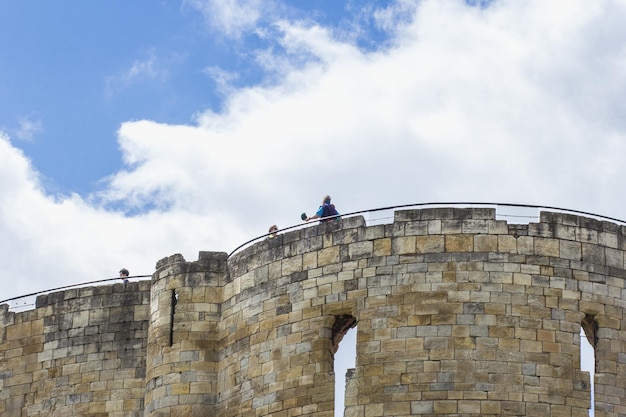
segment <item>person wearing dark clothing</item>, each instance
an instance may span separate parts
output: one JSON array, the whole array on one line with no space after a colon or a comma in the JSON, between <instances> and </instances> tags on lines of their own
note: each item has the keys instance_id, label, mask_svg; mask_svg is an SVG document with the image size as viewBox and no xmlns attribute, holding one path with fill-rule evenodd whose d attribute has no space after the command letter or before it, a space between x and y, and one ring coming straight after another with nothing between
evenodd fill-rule
<instances>
[{"instance_id":1,"label":"person wearing dark clothing","mask_svg":"<svg viewBox=\"0 0 626 417\"><path fill-rule=\"evenodd\" d=\"M321 219L320 222L325 222L335 220L340 220L339 214L335 208L334 204L331 203L331 197L327 195L323 199L322 204L318 209L315 215L311 216L306 219L307 222L316 219Z\"/></svg>"},{"instance_id":2,"label":"person wearing dark clothing","mask_svg":"<svg viewBox=\"0 0 626 417\"><path fill-rule=\"evenodd\" d=\"M129 281L128 276L129 278L129 272L126 268L122 268L119 272L120 279L123 280L124 284L127 284Z\"/></svg>"}]
</instances>

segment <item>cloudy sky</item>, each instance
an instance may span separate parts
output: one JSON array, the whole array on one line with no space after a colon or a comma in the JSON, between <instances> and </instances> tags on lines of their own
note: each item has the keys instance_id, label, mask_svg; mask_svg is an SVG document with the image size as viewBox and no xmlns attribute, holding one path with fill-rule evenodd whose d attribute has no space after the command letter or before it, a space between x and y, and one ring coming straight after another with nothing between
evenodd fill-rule
<instances>
[{"instance_id":1,"label":"cloudy sky","mask_svg":"<svg viewBox=\"0 0 626 417\"><path fill-rule=\"evenodd\" d=\"M0 2L0 246L4 298L72 283L114 277L123 265L134 274L151 274L158 259L178 252L195 261L199 250L229 251L276 223L282 228L297 224L302 211L313 212L325 194L330 194L341 213L395 205L436 201L510 202L563 207L622 218L626 119L626 4L623 0L432 1L386 0L316 1L244 0L122 1Z\"/></svg>"},{"instance_id":2,"label":"cloudy sky","mask_svg":"<svg viewBox=\"0 0 626 417\"><path fill-rule=\"evenodd\" d=\"M341 213L394 205L438 201L508 202L563 207L626 219L623 187L626 128L626 5L623 0L498 0L494 1L324 0L185 0L181 1L115 0L104 2L0 2L0 243L2 299L59 286L113 277L124 266L134 275L151 274L158 259L178 252L193 261L202 250L230 252L242 242L265 233L272 223L282 228L298 224L301 211L314 212L324 194L330 194Z\"/></svg>"},{"instance_id":3,"label":"cloudy sky","mask_svg":"<svg viewBox=\"0 0 626 417\"><path fill-rule=\"evenodd\" d=\"M394 205L438 201L504 202L569 208L625 219L623 183L626 151L626 3L622 0L205 0L159 1L150 0L91 2L72 0L62 2L0 1L0 215L1 299L75 283L114 277L122 266L135 275L151 274L158 259L179 252L192 261L204 250L229 252L241 243L262 234L274 223L282 228L298 224L301 211L314 212L323 196L329 193L342 213Z\"/></svg>"}]
</instances>

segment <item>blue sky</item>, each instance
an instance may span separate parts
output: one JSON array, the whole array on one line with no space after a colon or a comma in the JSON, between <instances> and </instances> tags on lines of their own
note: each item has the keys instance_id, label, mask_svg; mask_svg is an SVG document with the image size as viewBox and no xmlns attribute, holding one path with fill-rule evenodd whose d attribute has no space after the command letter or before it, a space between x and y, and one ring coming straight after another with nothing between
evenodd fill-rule
<instances>
[{"instance_id":1,"label":"blue sky","mask_svg":"<svg viewBox=\"0 0 626 417\"><path fill-rule=\"evenodd\" d=\"M0 7L0 28L1 34L0 99L3 106L0 124L14 139L14 144L25 151L45 179L45 184L53 192L77 192L83 195L92 191L100 179L120 168L121 160L115 134L122 122L130 120L147 119L170 123L189 123L194 112L218 107L220 98L213 81L204 72L207 67L221 65L234 70L244 64L224 40L210 34L201 15L193 7L176 2L135 1L77 2L28 2L1 2Z\"/></svg>"},{"instance_id":2,"label":"blue sky","mask_svg":"<svg viewBox=\"0 0 626 417\"><path fill-rule=\"evenodd\" d=\"M43 183L50 192L88 194L98 187L99 181L121 167L121 158L116 139L116 132L124 121L145 119L174 124L192 123L194 114L207 109L220 110L224 96L212 74L218 71L230 74L233 86L241 87L271 81L271 73L256 62L255 54L262 48L275 48L271 33L276 18L259 16L253 27L237 27L235 20L216 21L212 7L235 7L237 2L212 3L168 1L129 1L114 0L109 2L1 2L0 10L0 98L3 110L0 114L0 127L12 137L14 145L25 152L42 176ZM314 19L318 22L340 28L349 26L352 19L358 19L364 31L358 40L362 48L377 48L385 39L384 33L367 26L370 22L354 16L362 5L383 6L388 2L374 1L354 4L325 0L275 4L276 12L293 19ZM240 2L244 14L248 3L251 9L256 2ZM258 34L260 30L271 32L263 37Z\"/></svg>"},{"instance_id":3,"label":"blue sky","mask_svg":"<svg viewBox=\"0 0 626 417\"><path fill-rule=\"evenodd\" d=\"M264 234L272 223L284 228L298 223L300 212L315 210L323 196L330 193L340 212L432 201L488 201L563 207L625 219L623 181L626 176L626 4L621 0L427 0L317 1L299 0L72 1L48 2L0 0L0 249L3 265L3 294L6 298L44 289L115 276L122 265L136 275L151 274L158 259L179 252L192 261L204 250L229 252L245 240Z\"/></svg>"}]
</instances>

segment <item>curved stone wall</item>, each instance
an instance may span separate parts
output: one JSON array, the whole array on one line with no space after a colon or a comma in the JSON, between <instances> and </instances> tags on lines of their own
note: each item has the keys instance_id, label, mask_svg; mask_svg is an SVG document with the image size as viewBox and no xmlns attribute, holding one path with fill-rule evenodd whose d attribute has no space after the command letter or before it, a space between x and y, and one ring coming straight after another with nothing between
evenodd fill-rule
<instances>
[{"instance_id":1,"label":"curved stone wall","mask_svg":"<svg viewBox=\"0 0 626 417\"><path fill-rule=\"evenodd\" d=\"M174 255L159 262L152 280L150 323L148 339L145 411L144 416L203 416L214 415L217 398L218 344L222 289L220 284L227 271L227 255L222 253L202 252L197 262L188 263L179 255Z\"/></svg>"},{"instance_id":2,"label":"curved stone wall","mask_svg":"<svg viewBox=\"0 0 626 417\"><path fill-rule=\"evenodd\" d=\"M496 220L494 209L460 209L448 208L397 212L393 224L367 227L357 218L289 233L246 249L231 259L231 282L226 285L223 318L248 338L261 333L261 339L233 361L260 359L240 380L222 384L228 392L241 391L252 381L251 406L244 403L243 414L266 406L263 416L274 410L321 415L331 406L313 399L314 392L329 400L333 395L330 385L314 382L315 378L324 379L332 365L329 329L335 316L350 314L358 320L356 369L348 387L346 416L458 415L471 416L521 415L588 416L589 401L589 374L580 370L580 327L586 316L599 326L593 340L596 352L595 415L619 415L626 412L622 398L626 387L624 331L624 228L611 223L563 214L542 213L539 224L512 225ZM283 395L286 386L296 386L299 395ZM244 324L254 319L256 328Z\"/></svg>"},{"instance_id":3,"label":"curved stone wall","mask_svg":"<svg viewBox=\"0 0 626 417\"><path fill-rule=\"evenodd\" d=\"M356 366L346 385L346 417L395 416L587 416L590 405L590 375L580 370L580 330L583 326L595 350L595 416L626 416L626 363L624 227L608 222L558 213L541 213L539 222L522 225L496 219L494 208L439 208L396 212L393 224L366 226L362 216L316 225L260 241L230 257L220 252L201 252L198 261L188 263L180 254L159 260L152 281L145 341L145 394L125 392L124 412L115 407L110 392L100 409L86 414L84 405L67 403L79 398L94 398L98 381L57 380L54 398L64 398L64 415L149 416L305 416L332 417L334 413L334 354L345 330L357 322ZM54 303L31 312L3 313L0 344L0 413L11 417L28 406L28 415L46 415L50 405L33 393L50 370L52 344L66 336L44 325L43 318L64 306ZM94 360L104 364L104 358L75 355L75 362ZM79 331L87 322L77 318L70 327ZM124 384L135 384L137 376L121 375ZM95 379L85 363L75 367Z\"/></svg>"}]
</instances>

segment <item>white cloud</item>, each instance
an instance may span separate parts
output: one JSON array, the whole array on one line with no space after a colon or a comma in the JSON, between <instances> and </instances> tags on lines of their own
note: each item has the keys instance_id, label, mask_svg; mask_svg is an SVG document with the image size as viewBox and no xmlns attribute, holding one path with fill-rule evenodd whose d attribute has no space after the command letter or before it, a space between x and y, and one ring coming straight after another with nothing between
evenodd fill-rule
<instances>
[{"instance_id":1,"label":"white cloud","mask_svg":"<svg viewBox=\"0 0 626 417\"><path fill-rule=\"evenodd\" d=\"M130 159L136 160L131 144L142 143L141 157L156 152L140 169L123 174L123 181L133 190L146 183L146 175L158 166L166 167L166 178L154 180L190 192L202 182L214 191L241 188L249 198L266 199L268 194L247 189L250 182L263 189L283 190L295 199L303 199L312 183L323 195L323 182L334 185L342 178L358 178L345 190L351 203L367 204L371 188L416 181L416 191L400 198L394 186L375 200L421 200L425 196L457 196L492 199L496 195L510 200L581 205L605 212L611 197L595 195L587 201L571 200L581 183L591 187L597 181L596 174L613 155L623 153L623 130L602 122L611 109L622 106L618 91L607 91L603 78L608 77L623 91L623 76L613 69L624 65L614 48L606 51L592 43L594 31L604 19L615 20L616 3L607 2L592 6L580 1L564 12L559 2L501 2L485 10L468 7L457 1L423 2L412 21L399 32L393 49L367 54L351 45L335 41L325 28L281 22L281 45L292 56L310 55L310 64L289 66L284 57L268 56L267 68L280 68L284 77L276 85L238 90L229 97L223 114L207 113L198 117L198 126L175 127L141 123L122 128ZM622 29L612 24L608 38L625 39ZM187 166L198 175L171 172L188 160ZM161 131L158 152L151 144ZM588 98L595 98L595 111L589 107ZM601 180L619 183L618 176ZM598 65L584 66L590 58Z\"/></svg>"},{"instance_id":2,"label":"white cloud","mask_svg":"<svg viewBox=\"0 0 626 417\"><path fill-rule=\"evenodd\" d=\"M22 153L11 146L5 135L0 140L0 227L3 231L0 235L0 250L3 254L3 298L55 287L116 276L120 267L128 267L133 275L151 274L158 259L176 253L182 253L193 261L201 247L216 247L221 242L220 234L235 228L228 220L196 213L178 207L166 212L157 211L133 217L124 216L122 212L110 211L89 204L76 195L63 198L48 197L39 186L37 174ZM232 232L235 241L243 241L247 236ZM206 230L208 233L194 233L193 237L190 231Z\"/></svg>"},{"instance_id":3,"label":"white cloud","mask_svg":"<svg viewBox=\"0 0 626 417\"><path fill-rule=\"evenodd\" d=\"M8 273L34 277L6 294L11 295L48 286L42 279L54 271L55 280L67 283L101 278L125 266L138 273L150 273L158 258L180 252L193 261L198 250L230 250L250 237L263 234L274 222L282 228L299 222L299 213L314 210L325 193L331 194L340 211L346 212L405 203L435 201L482 201L539 204L572 208L624 219L621 192L626 134L623 117L626 74L626 6L617 0L559 2L555 0L499 1L484 9L468 7L458 0L423 1L402 27L398 26L389 49L366 53L348 42L337 40L328 28L284 20L275 23L281 35L279 46L289 53L276 56L270 49L261 54L276 78L264 85L228 90L222 113L200 112L194 125L169 125L155 121L126 122L118 132L126 169L112 175L97 201L126 204L127 208L158 208L134 217L108 211L76 196L53 200L40 190L33 168L5 139L0 143L0 193L4 231L0 239ZM254 24L260 3L232 3L232 30ZM207 11L219 3L206 2ZM233 17L245 11L253 15Z\"/></svg>"},{"instance_id":4,"label":"white cloud","mask_svg":"<svg viewBox=\"0 0 626 417\"><path fill-rule=\"evenodd\" d=\"M106 77L106 88L107 94L111 95L121 90L123 90L137 83L145 82L147 80L152 80L161 81L169 77L167 60L160 58L154 50L147 50L142 57L135 60L126 68L118 74Z\"/></svg>"},{"instance_id":5,"label":"white cloud","mask_svg":"<svg viewBox=\"0 0 626 417\"><path fill-rule=\"evenodd\" d=\"M31 141L35 135L43 131L43 126L41 120L38 119L34 120L30 118L26 117L21 117L18 122L18 127L15 131L15 138L26 141Z\"/></svg>"},{"instance_id":6,"label":"white cloud","mask_svg":"<svg viewBox=\"0 0 626 417\"><path fill-rule=\"evenodd\" d=\"M485 10L468 7L457 1L423 2L412 21L399 31L394 48L376 53L363 53L353 46L336 41L325 28L281 22L281 46L292 55L311 55L310 64L290 67L283 56L267 66L282 69L283 78L275 85L237 90L227 100L223 114L208 112L198 116L198 126L169 126L148 122L126 123L119 133L127 160L139 165L114 179L111 196L158 195L176 206L178 195L207 204L214 198L247 202L231 209L251 217L248 206L263 207L270 201L279 201L285 216L327 192L342 191L336 198L351 209L434 199L498 200L568 206L620 216L614 196L593 186L599 182L618 188L623 167L614 158L624 154L624 131L617 119L611 124L606 120L613 108L623 107L624 74L613 69L624 65L623 43L616 40L605 50L596 43L595 29L603 26L604 38L625 40L626 35L619 25L602 25L603 20L616 21L615 12L625 13L615 2L604 1L594 5L576 1L565 13L558 2L500 2ZM580 199L581 186L589 190L588 198ZM606 79L619 90L607 90ZM271 224L270 210L262 212ZM583 65L592 59L594 66Z\"/></svg>"},{"instance_id":7,"label":"white cloud","mask_svg":"<svg viewBox=\"0 0 626 417\"><path fill-rule=\"evenodd\" d=\"M264 13L268 13L274 3L266 0L188 0L187 3L201 11L210 27L214 28L229 38L240 38L243 33L254 30L255 26Z\"/></svg>"},{"instance_id":8,"label":"white cloud","mask_svg":"<svg viewBox=\"0 0 626 417\"><path fill-rule=\"evenodd\" d=\"M419 4L420 3L409 0L397 0L399 1L389 3L386 7L372 10L368 10L379 29L388 32L397 32L398 28L401 28L407 20L411 20Z\"/></svg>"},{"instance_id":9,"label":"white cloud","mask_svg":"<svg viewBox=\"0 0 626 417\"><path fill-rule=\"evenodd\" d=\"M216 66L212 66L204 69L204 73L210 77L215 83L219 92L224 95L227 95L235 91L235 87L233 86L233 82L239 78L238 74L232 72L228 72Z\"/></svg>"}]
</instances>

